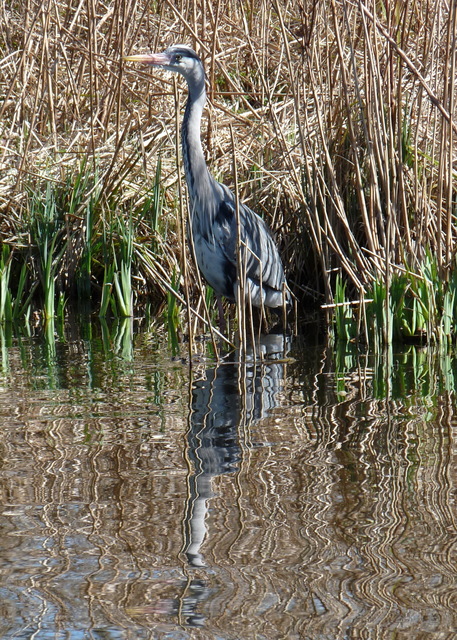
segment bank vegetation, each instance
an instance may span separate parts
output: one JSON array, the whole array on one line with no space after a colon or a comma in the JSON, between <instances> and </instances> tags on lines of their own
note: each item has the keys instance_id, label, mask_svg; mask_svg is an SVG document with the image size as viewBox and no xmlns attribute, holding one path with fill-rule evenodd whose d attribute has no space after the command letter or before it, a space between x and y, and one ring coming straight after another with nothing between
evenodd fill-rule
<instances>
[{"instance_id":1,"label":"bank vegetation","mask_svg":"<svg viewBox=\"0 0 457 640\"><path fill-rule=\"evenodd\" d=\"M449 342L454 339L457 314L456 227L456 3L439 0L376 2L369 0L148 1L144 0L9 0L2 3L0 50L0 322L60 316L72 305L102 316L159 315L178 329L204 316L203 297L212 309L211 292L200 290L183 240L186 197L176 132L187 92L180 80L121 61L124 54L158 51L173 43L188 43L200 53L207 69L209 102L202 132L211 173L233 187L235 161L241 197L268 222L276 234L300 316L322 310L339 337L381 343L402 340ZM186 314L185 290L192 313Z\"/></svg>"}]
</instances>

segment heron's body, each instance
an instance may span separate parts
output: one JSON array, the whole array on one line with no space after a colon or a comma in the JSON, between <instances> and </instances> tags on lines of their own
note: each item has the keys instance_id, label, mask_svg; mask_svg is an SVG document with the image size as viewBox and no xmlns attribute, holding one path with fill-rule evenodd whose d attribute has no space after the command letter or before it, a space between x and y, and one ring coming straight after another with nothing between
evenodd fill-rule
<instances>
[{"instance_id":1,"label":"heron's body","mask_svg":"<svg viewBox=\"0 0 457 640\"><path fill-rule=\"evenodd\" d=\"M226 186L216 181L210 174L206 165L201 142L201 118L206 101L205 76L202 62L192 49L186 46L172 46L160 54L130 56L126 58L181 73L187 81L189 93L182 125L182 144L186 181L188 186L190 205L190 226L197 264L205 279L218 296L223 295L233 302L236 298L237 278L237 228L235 196ZM257 214L240 202L239 207L240 229L240 240L245 249L245 298L255 306L281 307L290 300L281 258L267 225Z\"/></svg>"}]
</instances>

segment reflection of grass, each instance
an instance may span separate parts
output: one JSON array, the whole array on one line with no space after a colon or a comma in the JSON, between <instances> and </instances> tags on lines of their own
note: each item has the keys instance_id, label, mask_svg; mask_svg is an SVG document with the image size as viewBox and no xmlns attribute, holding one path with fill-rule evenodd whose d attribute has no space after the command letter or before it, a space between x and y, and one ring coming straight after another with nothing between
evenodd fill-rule
<instances>
[{"instance_id":1,"label":"reflection of grass","mask_svg":"<svg viewBox=\"0 0 457 640\"><path fill-rule=\"evenodd\" d=\"M414 404L418 396L436 405L436 399L444 392L454 394L457 390L457 358L455 352L446 348L434 347L425 348L415 345L404 346L397 351L393 345L371 351L364 351L354 343L338 342L332 354L335 373L335 392L344 400L355 386L362 384L366 394L380 400L389 399L402 401L404 405Z\"/></svg>"},{"instance_id":2,"label":"reflection of grass","mask_svg":"<svg viewBox=\"0 0 457 640\"><path fill-rule=\"evenodd\" d=\"M133 331L132 318L122 318L114 320L109 326L104 318L100 318L100 323L102 342L106 356L111 358L113 355L120 356L125 361L132 361L134 356Z\"/></svg>"}]
</instances>

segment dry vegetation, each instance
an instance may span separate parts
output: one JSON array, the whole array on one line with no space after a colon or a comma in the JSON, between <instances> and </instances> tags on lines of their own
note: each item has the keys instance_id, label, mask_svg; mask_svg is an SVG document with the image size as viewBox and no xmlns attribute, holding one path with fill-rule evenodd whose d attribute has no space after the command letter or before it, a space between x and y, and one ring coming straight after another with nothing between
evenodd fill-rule
<instances>
[{"instance_id":1,"label":"dry vegetation","mask_svg":"<svg viewBox=\"0 0 457 640\"><path fill-rule=\"evenodd\" d=\"M79 293L119 313L129 313L114 295L103 300L103 293L116 276L124 286L132 274L134 303L163 299L170 288L178 289L182 250L180 214L184 207L176 158L177 105L184 104L184 86L166 74L147 71L122 63L122 54L161 50L173 42L191 44L204 57L209 83L209 100L204 136L211 172L233 186L232 168L235 155L243 198L268 221L277 234L292 287L301 307L341 301L340 325L367 334L376 318L386 340L396 332L411 336L427 333L431 337L435 324L454 322L456 163L455 83L457 10L455 2L425 0L384 2L336 0L167 1L131 0L3 0L1 17L0 162L0 233L4 248L2 267L27 265L25 288L39 297L46 272L66 298ZM45 245L52 258L48 271L38 245L44 232L56 240ZM401 326L390 330L401 303L405 308ZM372 320L367 320L367 299L373 299ZM19 298L10 278L11 300ZM361 304L348 308L348 296ZM193 305L198 308L198 291L193 291ZM231 143L229 123L233 125L235 144ZM132 234L130 250L124 235ZM129 258L133 272L125 271Z\"/></svg>"}]
</instances>

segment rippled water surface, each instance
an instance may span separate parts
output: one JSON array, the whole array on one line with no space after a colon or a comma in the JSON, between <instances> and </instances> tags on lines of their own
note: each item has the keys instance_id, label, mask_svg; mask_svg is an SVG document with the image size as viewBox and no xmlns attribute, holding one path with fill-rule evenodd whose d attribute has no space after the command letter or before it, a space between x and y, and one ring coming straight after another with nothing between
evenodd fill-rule
<instances>
[{"instance_id":1,"label":"rippled water surface","mask_svg":"<svg viewBox=\"0 0 457 640\"><path fill-rule=\"evenodd\" d=\"M201 356L191 369L185 360L173 358L166 342L149 333L131 335L129 326L102 333L94 328L87 338L41 336L3 340L0 385L1 440L0 445L0 637L24 639L146 638L215 640L349 638L454 638L456 629L456 393L457 365L451 356L413 348L380 356L335 351L302 339L293 340L287 358L281 356L281 338L264 339L265 362L236 365L236 355L218 364Z\"/></svg>"}]
</instances>

